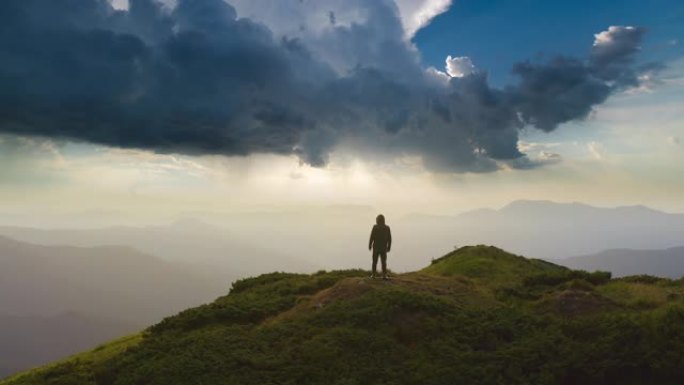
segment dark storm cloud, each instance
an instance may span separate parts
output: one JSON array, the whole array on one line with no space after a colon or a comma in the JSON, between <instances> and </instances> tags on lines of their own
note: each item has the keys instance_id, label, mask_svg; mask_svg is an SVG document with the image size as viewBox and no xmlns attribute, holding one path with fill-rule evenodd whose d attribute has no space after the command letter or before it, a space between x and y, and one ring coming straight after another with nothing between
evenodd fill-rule
<instances>
[{"instance_id":1,"label":"dark storm cloud","mask_svg":"<svg viewBox=\"0 0 684 385\"><path fill-rule=\"evenodd\" d=\"M587 60L560 57L545 63L520 63L513 68L520 82L503 90L489 87L485 73L477 72L439 85L421 69L416 51L405 40L394 2L380 0L366 5L367 21L348 25L334 23L316 39L300 40L274 36L266 26L238 16L234 8L221 0L180 0L175 10L164 9L154 0L131 0L129 11L115 11L106 0L5 0L0 3L0 132L80 140L113 146L192 154L246 155L253 153L295 154L311 165L324 166L330 152L339 146L352 146L362 153L387 156L418 155L429 169L457 172L484 172L497 170L503 162L522 169L534 166L517 147L519 129L529 124L547 132L565 122L586 117L595 105L602 103L612 92L638 83L632 60L644 31L629 27L614 27L596 36L596 42Z\"/></svg>"},{"instance_id":2,"label":"dark storm cloud","mask_svg":"<svg viewBox=\"0 0 684 385\"><path fill-rule=\"evenodd\" d=\"M514 104L521 113L522 121L545 131L552 131L560 124L576 119L583 119L589 114L594 106L604 102L614 91L639 84L636 71L633 67L634 55L638 52L639 44L644 33L643 29L632 27L612 27L596 35L596 39L588 61L583 61L573 58L557 57L544 64L520 63L514 66L513 73L520 77L520 83L515 87L508 90L512 95Z\"/></svg>"},{"instance_id":3,"label":"dark storm cloud","mask_svg":"<svg viewBox=\"0 0 684 385\"><path fill-rule=\"evenodd\" d=\"M514 66L513 73L520 77L520 84L508 90L514 103L520 112L523 121L547 132L553 130L560 124L574 119L586 117L591 111L593 106L603 102L612 92L613 88L603 80L594 75L591 68L582 61L571 58L558 57L545 64L519 63Z\"/></svg>"},{"instance_id":4,"label":"dark storm cloud","mask_svg":"<svg viewBox=\"0 0 684 385\"><path fill-rule=\"evenodd\" d=\"M117 146L146 148L164 152L239 154L258 152L291 153L302 132L312 127L309 117L291 108L306 84L297 80L297 72L321 72L296 44L275 42L267 28L244 19L236 20L235 10L221 0L181 1L172 14L163 14L156 3L149 0L131 0L131 12L116 12L105 1L87 0L12 0L1 5L0 15L11 18L11 13L26 15L26 20L2 36L2 61L0 73L2 130L9 132L71 138Z\"/></svg>"}]
</instances>

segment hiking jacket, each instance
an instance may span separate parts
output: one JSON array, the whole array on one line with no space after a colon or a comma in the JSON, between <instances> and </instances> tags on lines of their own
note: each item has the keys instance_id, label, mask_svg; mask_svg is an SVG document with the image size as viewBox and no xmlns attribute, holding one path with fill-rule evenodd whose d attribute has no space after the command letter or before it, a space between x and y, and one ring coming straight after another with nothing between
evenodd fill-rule
<instances>
[{"instance_id":1,"label":"hiking jacket","mask_svg":"<svg viewBox=\"0 0 684 385\"><path fill-rule=\"evenodd\" d=\"M390 251L392 239L391 234L390 227L386 225L382 224L375 224L372 229L369 241L369 248L372 247L374 252L386 252Z\"/></svg>"}]
</instances>

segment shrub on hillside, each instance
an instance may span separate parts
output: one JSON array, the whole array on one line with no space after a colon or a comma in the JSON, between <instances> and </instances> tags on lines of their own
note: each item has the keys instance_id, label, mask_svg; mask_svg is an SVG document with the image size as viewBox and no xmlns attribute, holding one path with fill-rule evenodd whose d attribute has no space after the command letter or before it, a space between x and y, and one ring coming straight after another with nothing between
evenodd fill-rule
<instances>
[{"instance_id":1,"label":"shrub on hillside","mask_svg":"<svg viewBox=\"0 0 684 385\"><path fill-rule=\"evenodd\" d=\"M555 286L569 281L578 280L583 280L595 285L601 285L607 283L611 278L611 273L603 271L588 272L580 270L554 270L540 273L524 278L523 283L524 286Z\"/></svg>"},{"instance_id":2,"label":"shrub on hillside","mask_svg":"<svg viewBox=\"0 0 684 385\"><path fill-rule=\"evenodd\" d=\"M630 283L634 283L653 284L663 282L667 282L671 281L670 279L648 275L643 274L641 275L636 275L619 278L622 281Z\"/></svg>"}]
</instances>

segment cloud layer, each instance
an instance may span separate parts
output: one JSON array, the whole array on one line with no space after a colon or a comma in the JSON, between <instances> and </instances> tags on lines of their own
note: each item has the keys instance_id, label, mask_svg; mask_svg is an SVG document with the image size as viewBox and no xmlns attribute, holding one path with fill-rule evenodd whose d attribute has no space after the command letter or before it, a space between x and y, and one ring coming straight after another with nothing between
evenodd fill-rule
<instances>
[{"instance_id":1,"label":"cloud layer","mask_svg":"<svg viewBox=\"0 0 684 385\"><path fill-rule=\"evenodd\" d=\"M417 50L407 39L399 5L391 0L334 2L336 11L289 8L302 33L289 36L282 24L275 33L268 25L255 21L258 8L250 10L238 0L236 9L222 0L179 0L174 8L163 7L154 0L130 0L129 10L115 10L107 0L5 0L0 3L0 132L77 140L124 148L141 148L163 153L246 155L254 153L295 154L311 165L322 166L336 148L348 148L363 156L400 157L417 155L428 169L451 172L489 172L505 166L528 168L534 166L517 147L519 130L528 125L548 132L565 122L584 118L615 91L638 85L638 72L633 63L644 31L634 27L612 27L598 34L587 59L557 57L547 62L523 62L512 68L519 82L503 89L491 88L484 71L476 71L468 58L452 58L461 70L458 78L423 70ZM425 14L432 17L443 2L425 2ZM306 23L316 20L315 29Z\"/></svg>"}]
</instances>

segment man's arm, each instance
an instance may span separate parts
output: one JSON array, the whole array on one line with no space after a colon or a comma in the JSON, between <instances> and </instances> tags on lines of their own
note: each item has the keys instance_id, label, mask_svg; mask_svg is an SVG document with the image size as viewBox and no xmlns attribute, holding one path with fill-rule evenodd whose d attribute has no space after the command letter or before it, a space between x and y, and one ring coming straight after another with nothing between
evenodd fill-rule
<instances>
[{"instance_id":1,"label":"man's arm","mask_svg":"<svg viewBox=\"0 0 684 385\"><path fill-rule=\"evenodd\" d=\"M391 231L388 225L387 230L388 236L387 247L387 251L389 252L391 248L392 240Z\"/></svg>"},{"instance_id":2,"label":"man's arm","mask_svg":"<svg viewBox=\"0 0 684 385\"><path fill-rule=\"evenodd\" d=\"M374 241L376 228L377 227L373 226L370 236L369 243L369 247L368 245L369 250L371 249Z\"/></svg>"}]
</instances>

